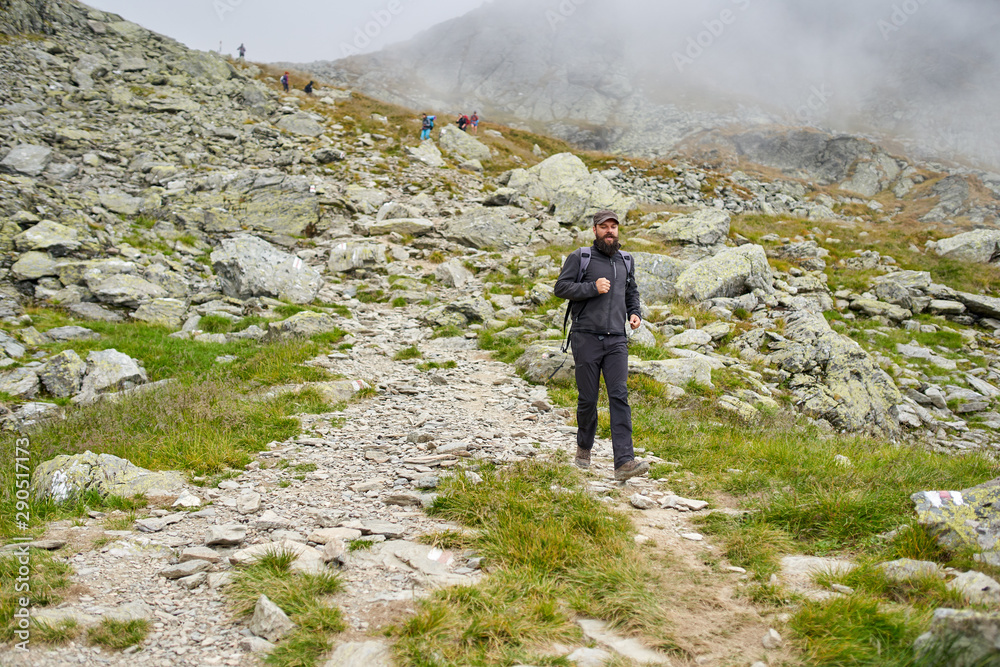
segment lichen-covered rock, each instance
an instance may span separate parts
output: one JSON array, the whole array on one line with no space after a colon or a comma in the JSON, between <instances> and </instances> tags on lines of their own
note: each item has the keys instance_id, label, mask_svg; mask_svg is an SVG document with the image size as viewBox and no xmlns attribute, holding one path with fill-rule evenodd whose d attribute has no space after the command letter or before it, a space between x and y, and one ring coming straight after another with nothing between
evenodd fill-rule
<instances>
[{"instance_id":1,"label":"lichen-covered rock","mask_svg":"<svg viewBox=\"0 0 1000 667\"><path fill-rule=\"evenodd\" d=\"M79 248L81 244L77 230L65 226L49 220L44 220L13 238L15 246L20 252L35 251L46 251L55 256L62 256Z\"/></svg>"},{"instance_id":2,"label":"lichen-covered rock","mask_svg":"<svg viewBox=\"0 0 1000 667\"><path fill-rule=\"evenodd\" d=\"M87 365L74 350L64 350L51 358L38 372L38 376L46 390L53 397L62 398L72 396L78 393L81 388Z\"/></svg>"},{"instance_id":3,"label":"lichen-covered rock","mask_svg":"<svg viewBox=\"0 0 1000 667\"><path fill-rule=\"evenodd\" d=\"M677 297L676 283L679 276L690 266L690 262L665 255L641 252L633 252L635 279L643 303L667 303Z\"/></svg>"},{"instance_id":4,"label":"lichen-covered rock","mask_svg":"<svg viewBox=\"0 0 1000 667\"><path fill-rule=\"evenodd\" d=\"M0 392L6 393L13 397L28 399L34 398L38 393L40 386L40 381L35 369L27 367L22 367L0 374Z\"/></svg>"},{"instance_id":5,"label":"lichen-covered rock","mask_svg":"<svg viewBox=\"0 0 1000 667\"><path fill-rule=\"evenodd\" d=\"M996 514L996 507L1000 506L1000 477L977 486L959 491L921 491L910 496L915 505L918 521L928 529L944 547L954 551L971 550L981 552L998 550L1000 541L1000 519Z\"/></svg>"},{"instance_id":6,"label":"lichen-covered rock","mask_svg":"<svg viewBox=\"0 0 1000 667\"><path fill-rule=\"evenodd\" d=\"M513 245L524 245L530 241L536 220L528 218L524 210L513 207L493 207L476 209L450 220L442 231L446 239L459 244L478 249L500 249Z\"/></svg>"},{"instance_id":7,"label":"lichen-covered rock","mask_svg":"<svg viewBox=\"0 0 1000 667\"><path fill-rule=\"evenodd\" d=\"M279 250L263 239L248 234L224 240L219 248L212 252L210 256L223 292L228 296L243 300L259 296L265 296L288 300L294 303L308 303L315 299L323 283L319 273L297 257Z\"/></svg>"},{"instance_id":8,"label":"lichen-covered rock","mask_svg":"<svg viewBox=\"0 0 1000 667\"><path fill-rule=\"evenodd\" d=\"M125 459L107 454L95 454L89 450L81 454L58 456L37 466L32 474L31 487L33 494L40 499L51 498L57 502L77 497L83 492L96 491L102 496L113 495L125 497L149 493L169 493L183 487L185 483L183 474L173 471L153 472L136 466Z\"/></svg>"},{"instance_id":9,"label":"lichen-covered rock","mask_svg":"<svg viewBox=\"0 0 1000 667\"><path fill-rule=\"evenodd\" d=\"M422 236L434 231L434 223L429 220L416 218L393 218L373 223L365 228L369 235L385 235L393 233L403 235L418 236Z\"/></svg>"},{"instance_id":10,"label":"lichen-covered rock","mask_svg":"<svg viewBox=\"0 0 1000 667\"><path fill-rule=\"evenodd\" d=\"M437 280L447 287L462 287L474 277L471 271L466 268L460 260L456 259L452 259L439 265L435 270L434 275Z\"/></svg>"},{"instance_id":11,"label":"lichen-covered rock","mask_svg":"<svg viewBox=\"0 0 1000 667\"><path fill-rule=\"evenodd\" d=\"M859 298L851 302L850 309L864 314L869 317L882 316L897 322L912 318L912 311L893 304L871 299Z\"/></svg>"},{"instance_id":12,"label":"lichen-covered rock","mask_svg":"<svg viewBox=\"0 0 1000 667\"><path fill-rule=\"evenodd\" d=\"M661 383L681 388L691 382L708 387L712 387L711 366L701 359L691 358L644 361L629 359L629 375L645 375Z\"/></svg>"},{"instance_id":13,"label":"lichen-covered rock","mask_svg":"<svg viewBox=\"0 0 1000 667\"><path fill-rule=\"evenodd\" d=\"M573 382L575 378L575 364L571 349L563 354L560 341L540 341L529 346L515 363L516 368L530 381L536 383L547 383L551 381L557 383Z\"/></svg>"},{"instance_id":14,"label":"lichen-covered rock","mask_svg":"<svg viewBox=\"0 0 1000 667\"><path fill-rule=\"evenodd\" d=\"M678 297L690 301L699 302L718 297L737 297L758 289L769 294L774 292L773 277L763 247L756 245L745 245L739 247L725 250L714 256L692 264L677 278L676 287Z\"/></svg>"},{"instance_id":15,"label":"lichen-covered rock","mask_svg":"<svg viewBox=\"0 0 1000 667\"><path fill-rule=\"evenodd\" d=\"M446 125L441 128L438 142L444 153L467 160L489 160L491 156L490 149L474 137L452 125Z\"/></svg>"},{"instance_id":16,"label":"lichen-covered rock","mask_svg":"<svg viewBox=\"0 0 1000 667\"><path fill-rule=\"evenodd\" d=\"M445 162L441 152L437 146L431 140L425 140L418 147L407 146L405 150L408 156L430 167L445 167Z\"/></svg>"},{"instance_id":17,"label":"lichen-covered rock","mask_svg":"<svg viewBox=\"0 0 1000 667\"><path fill-rule=\"evenodd\" d=\"M137 276L124 274L116 274L90 286L94 296L104 303L131 308L138 308L141 304L154 299L168 297L167 293L163 288Z\"/></svg>"},{"instance_id":18,"label":"lichen-covered rock","mask_svg":"<svg viewBox=\"0 0 1000 667\"><path fill-rule=\"evenodd\" d=\"M336 320L328 314L310 311L304 311L278 322L270 322L265 336L266 341L292 338L296 337L305 338L318 334L333 331L337 325Z\"/></svg>"},{"instance_id":19,"label":"lichen-covered rock","mask_svg":"<svg viewBox=\"0 0 1000 667\"><path fill-rule=\"evenodd\" d=\"M937 241L935 251L938 256L956 260L977 263L996 263L1000 258L1000 230L985 229L968 232Z\"/></svg>"},{"instance_id":20,"label":"lichen-covered rock","mask_svg":"<svg viewBox=\"0 0 1000 667\"><path fill-rule=\"evenodd\" d=\"M784 336L769 333L770 363L791 374L789 385L801 412L818 419L824 419L836 428L851 432L872 432L888 437L898 434L899 428L895 407L902 402L902 396L892 380L856 342L832 330L823 315L807 311L796 311L787 316Z\"/></svg>"},{"instance_id":21,"label":"lichen-covered rock","mask_svg":"<svg viewBox=\"0 0 1000 667\"><path fill-rule=\"evenodd\" d=\"M22 254L10 269L11 276L17 281L33 281L45 277L58 275L58 262L45 252L30 251Z\"/></svg>"},{"instance_id":22,"label":"lichen-covered rock","mask_svg":"<svg viewBox=\"0 0 1000 667\"><path fill-rule=\"evenodd\" d=\"M363 268L371 268L386 265L386 248L385 244L372 242L341 242L331 248L327 267L330 271L341 273Z\"/></svg>"},{"instance_id":23,"label":"lichen-covered rock","mask_svg":"<svg viewBox=\"0 0 1000 667\"><path fill-rule=\"evenodd\" d=\"M89 352L87 359L87 372L82 384L80 392L74 399L78 403L92 402L100 394L111 391L118 391L130 389L140 384L145 384L148 380L146 372L136 361L127 355L114 349Z\"/></svg>"},{"instance_id":24,"label":"lichen-covered rock","mask_svg":"<svg viewBox=\"0 0 1000 667\"><path fill-rule=\"evenodd\" d=\"M926 664L946 664L950 667L975 667L1000 663L1000 612L986 612L967 609L960 610L944 608L938 608L934 612L929 629L914 642L915 656L919 661L927 660Z\"/></svg>"},{"instance_id":25,"label":"lichen-covered rock","mask_svg":"<svg viewBox=\"0 0 1000 667\"><path fill-rule=\"evenodd\" d=\"M39 176L49 163L52 156L52 149L46 146L26 144L19 144L10 151L0 163L0 173L22 174L28 176Z\"/></svg>"},{"instance_id":26,"label":"lichen-covered rock","mask_svg":"<svg viewBox=\"0 0 1000 667\"><path fill-rule=\"evenodd\" d=\"M283 115L276 124L279 129L293 134L311 137L319 137L323 132L323 127L308 114L300 113Z\"/></svg>"},{"instance_id":27,"label":"lichen-covered rock","mask_svg":"<svg viewBox=\"0 0 1000 667\"><path fill-rule=\"evenodd\" d=\"M528 169L516 169L511 172L508 181L501 184L514 189L524 195L548 202L555 207L555 216L561 220L587 227L591 227L593 214L602 209L614 210L622 219L636 205L634 200L618 192L604 176L590 171L579 157L570 153L559 153Z\"/></svg>"},{"instance_id":28,"label":"lichen-covered rock","mask_svg":"<svg viewBox=\"0 0 1000 667\"><path fill-rule=\"evenodd\" d=\"M133 319L153 324L157 324L175 329L181 326L187 307L183 301L171 298L154 299L154 300L139 307L132 315Z\"/></svg>"},{"instance_id":29,"label":"lichen-covered rock","mask_svg":"<svg viewBox=\"0 0 1000 667\"><path fill-rule=\"evenodd\" d=\"M725 210L712 208L698 210L689 214L675 216L650 228L646 234L660 241L668 243L678 243L702 246L716 246L724 243L729 234L731 217L729 212Z\"/></svg>"}]
</instances>

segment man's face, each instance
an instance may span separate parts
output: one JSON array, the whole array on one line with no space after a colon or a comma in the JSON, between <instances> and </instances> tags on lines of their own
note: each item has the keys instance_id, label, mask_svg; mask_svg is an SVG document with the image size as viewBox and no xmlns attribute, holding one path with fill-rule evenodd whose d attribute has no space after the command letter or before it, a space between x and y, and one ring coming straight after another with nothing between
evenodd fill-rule
<instances>
[{"instance_id":1,"label":"man's face","mask_svg":"<svg viewBox=\"0 0 1000 667\"><path fill-rule=\"evenodd\" d=\"M608 244L614 244L618 239L618 222L611 220L606 220L593 227L596 239L600 240Z\"/></svg>"}]
</instances>

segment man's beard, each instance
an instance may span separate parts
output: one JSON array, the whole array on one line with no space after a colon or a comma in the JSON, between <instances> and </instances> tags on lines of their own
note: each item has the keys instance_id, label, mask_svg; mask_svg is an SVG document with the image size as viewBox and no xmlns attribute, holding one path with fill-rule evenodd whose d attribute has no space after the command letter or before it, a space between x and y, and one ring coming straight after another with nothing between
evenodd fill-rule
<instances>
[{"instance_id":1,"label":"man's beard","mask_svg":"<svg viewBox=\"0 0 1000 667\"><path fill-rule=\"evenodd\" d=\"M610 257L621 247L618 239L616 238L613 242L609 243L601 238L595 238L595 246L601 253Z\"/></svg>"}]
</instances>

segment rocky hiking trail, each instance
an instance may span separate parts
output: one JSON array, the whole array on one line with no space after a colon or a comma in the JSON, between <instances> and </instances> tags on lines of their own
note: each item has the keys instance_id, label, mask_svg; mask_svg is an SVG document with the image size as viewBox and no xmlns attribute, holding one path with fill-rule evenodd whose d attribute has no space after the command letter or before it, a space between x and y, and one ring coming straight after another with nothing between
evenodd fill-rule
<instances>
[{"instance_id":1,"label":"rocky hiking trail","mask_svg":"<svg viewBox=\"0 0 1000 667\"><path fill-rule=\"evenodd\" d=\"M476 583L484 575L474 554L454 553L419 542L420 537L460 526L426 517L420 506L428 501L441 476L488 462L501 464L529 457L550 457L575 446L575 428L566 424L569 411L550 407L544 388L527 384L506 364L494 361L469 338L436 338L402 310L372 304L370 312L338 324L366 340L347 352L333 352L310 362L378 388L377 395L356 401L337 413L301 416L302 435L274 444L236 477L219 482L218 488L189 486L179 497L153 499L151 517L138 519L133 530L105 531L102 517L51 523L43 539L68 543L73 585L63 604L35 613L36 622L76 618L82 627L105 617L149 619L152 630L143 644L121 653L75 643L3 654L5 665L244 665L257 663L272 645L248 630L248 620L236 620L224 595L233 563L247 563L257 554L280 547L299 554L294 568L315 572L329 565L337 569L346 587L329 602L343 610L348 629L335 638L335 654L325 665L388 665L387 641L378 634L382 626L399 624L414 611L416 601L439 586ZM598 648L555 646L553 652L576 653L582 664L602 664L613 652L655 664L722 665L735 658L764 654L760 643L770 626L750 604L735 597L740 568L721 574L706 565L705 554L714 548L690 526L689 514L659 507L670 491L659 481L639 477L621 485L611 478L610 441L597 440L588 490L634 515L638 541L647 541L667 565L676 598L670 616L693 661L657 654L591 620L583 628ZM426 361L456 361L456 367L418 370L418 360L392 361L393 352L418 343ZM653 509L638 511L626 501L637 494ZM348 550L352 539L372 542L368 548Z\"/></svg>"}]
</instances>

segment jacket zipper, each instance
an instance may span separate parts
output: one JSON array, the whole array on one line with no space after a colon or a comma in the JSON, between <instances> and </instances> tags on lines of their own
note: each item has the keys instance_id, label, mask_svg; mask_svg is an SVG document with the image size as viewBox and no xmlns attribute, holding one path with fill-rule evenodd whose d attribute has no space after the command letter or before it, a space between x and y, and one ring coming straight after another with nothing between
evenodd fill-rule
<instances>
[{"instance_id":1,"label":"jacket zipper","mask_svg":"<svg viewBox=\"0 0 1000 667\"><path fill-rule=\"evenodd\" d=\"M613 270L613 280L611 289L608 291L612 298L609 303L609 306L607 311L608 315L606 323L606 330L608 335L610 335L612 331L612 326L611 318L613 307L613 295L614 285L617 280L617 269L613 254L609 259Z\"/></svg>"}]
</instances>

